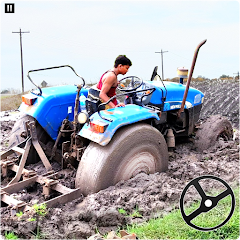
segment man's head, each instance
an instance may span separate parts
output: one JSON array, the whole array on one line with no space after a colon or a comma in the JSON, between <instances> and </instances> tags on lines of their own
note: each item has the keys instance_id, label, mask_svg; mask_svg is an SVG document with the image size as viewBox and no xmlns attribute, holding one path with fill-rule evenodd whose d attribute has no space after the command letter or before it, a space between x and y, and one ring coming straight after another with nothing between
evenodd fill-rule
<instances>
[{"instance_id":1,"label":"man's head","mask_svg":"<svg viewBox=\"0 0 240 240\"><path fill-rule=\"evenodd\" d=\"M122 75L126 74L129 68L132 64L130 60L131 59L129 59L124 55L120 55L116 58L115 62L114 67L119 69L119 73L124 74Z\"/></svg>"}]
</instances>

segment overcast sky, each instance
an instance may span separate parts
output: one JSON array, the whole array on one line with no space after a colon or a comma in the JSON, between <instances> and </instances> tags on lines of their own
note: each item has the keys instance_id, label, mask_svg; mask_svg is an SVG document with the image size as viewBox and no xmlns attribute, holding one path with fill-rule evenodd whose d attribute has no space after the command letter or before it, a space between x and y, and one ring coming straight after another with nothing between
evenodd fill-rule
<instances>
[{"instance_id":1,"label":"overcast sky","mask_svg":"<svg viewBox=\"0 0 240 240\"><path fill-rule=\"evenodd\" d=\"M11 32L19 32L20 28L24 31L30 31L30 33L24 33L22 37L25 91L33 87L27 77L28 70L69 64L88 82L96 83L104 72L113 67L115 58L120 54L124 54L131 59L133 64L127 75L136 75L146 80L150 79L154 67L159 65L159 72L161 76L161 55L156 53L162 50L169 52L164 53L164 78L172 78L177 76L177 67L184 67L190 69L193 56L196 47L202 40L207 39L206 43L200 50L194 72L193 77L201 75L208 78L215 78L224 74L232 76L239 71L239 1L233 1L143 1L23 1L1 1L1 90L9 88L21 89L20 39L19 34ZM62 69L35 73L30 76L39 85L44 79L49 85L72 83L76 83L80 80L69 70ZM4 13L5 2L15 3L15 13Z\"/></svg>"}]
</instances>

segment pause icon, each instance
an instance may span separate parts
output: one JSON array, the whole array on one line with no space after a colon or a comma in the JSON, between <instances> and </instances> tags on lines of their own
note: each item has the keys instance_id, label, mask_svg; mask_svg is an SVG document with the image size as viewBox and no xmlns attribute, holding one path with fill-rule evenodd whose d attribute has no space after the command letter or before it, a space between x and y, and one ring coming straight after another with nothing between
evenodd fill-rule
<instances>
[{"instance_id":1,"label":"pause icon","mask_svg":"<svg viewBox=\"0 0 240 240\"><path fill-rule=\"evenodd\" d=\"M12 3L6 3L5 6L5 13L14 13L14 4Z\"/></svg>"}]
</instances>

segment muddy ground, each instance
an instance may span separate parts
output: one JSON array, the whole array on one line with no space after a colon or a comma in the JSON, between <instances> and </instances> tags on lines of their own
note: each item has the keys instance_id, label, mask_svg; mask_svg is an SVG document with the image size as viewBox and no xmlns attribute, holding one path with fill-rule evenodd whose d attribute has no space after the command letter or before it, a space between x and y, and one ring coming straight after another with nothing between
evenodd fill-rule
<instances>
[{"instance_id":1,"label":"muddy ground","mask_svg":"<svg viewBox=\"0 0 240 240\"><path fill-rule=\"evenodd\" d=\"M12 231L21 238L31 238L36 234L38 225L43 238L47 239L86 238L94 234L98 231L102 234L121 228L127 224L146 221L150 218L164 215L174 209L178 208L181 193L186 184L196 177L204 175L213 175L227 181L231 187L239 186L239 82L228 82L220 81L212 82L206 81L204 82L193 83L193 86L205 93L205 101L201 116L202 119L214 114L221 114L228 117L234 127L234 139L229 141L225 141L221 139L211 148L201 153L195 151L193 145L192 139L177 142L176 149L170 153L168 172L162 173L158 173L150 175L140 174L134 178L127 181L120 182L116 185L86 197L82 196L78 199L70 203L49 209L46 216L37 221L28 221L32 213L25 214L21 217L10 217L10 210L6 207L1 207L1 233L3 236L6 231ZM1 120L1 142L2 150L6 149L6 145L9 132L14 124L15 120L10 117L5 121L3 116L10 113L3 113ZM37 198L43 201L39 185L35 189L25 190L15 196L17 198L28 202L32 204L35 203ZM74 181L75 171L68 169L61 173L61 183L65 183L69 187L74 188ZM199 197L194 189L190 189L187 195L184 199L188 206ZM215 182L203 181L201 185L205 191L209 191L213 188L223 188L223 186L217 186ZM35 164L30 168L41 172L42 168L41 164ZM53 167L57 170L61 167L55 163ZM126 214L119 213L119 209L124 209ZM130 216L136 209L138 214ZM32 191L31 195L28 191Z\"/></svg>"}]
</instances>

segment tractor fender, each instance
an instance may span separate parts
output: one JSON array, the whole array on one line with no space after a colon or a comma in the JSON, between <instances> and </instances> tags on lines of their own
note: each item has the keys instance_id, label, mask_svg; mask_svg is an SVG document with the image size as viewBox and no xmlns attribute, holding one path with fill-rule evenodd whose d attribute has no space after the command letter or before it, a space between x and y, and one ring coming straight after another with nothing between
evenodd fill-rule
<instances>
[{"instance_id":1,"label":"tractor fender","mask_svg":"<svg viewBox=\"0 0 240 240\"><path fill-rule=\"evenodd\" d=\"M19 111L24 113L32 117L38 121L38 122L53 140L56 140L60 128L63 120L66 118L73 122L74 114L74 110L77 87L73 85L63 85L65 86L60 86L45 88L42 89L42 95L39 95L31 93L28 94L30 98L34 98L35 100L33 104L29 106L23 102L22 103L19 108ZM82 87L81 91L86 97L88 93L88 90Z\"/></svg>"},{"instance_id":2,"label":"tractor fender","mask_svg":"<svg viewBox=\"0 0 240 240\"><path fill-rule=\"evenodd\" d=\"M93 114L90 118L90 123L85 123L83 127L79 133L80 136L88 139L92 141L97 143L102 146L106 146L111 140L116 131L121 127L135 123L149 119L153 119L160 120L157 112L153 110L140 106L132 104L129 104L124 107L120 107L106 110L102 110L100 113L102 117L106 118L113 121L104 120L106 119L101 118L97 112ZM91 126L92 123L101 125L105 127L105 132L101 133L94 131Z\"/></svg>"}]
</instances>

